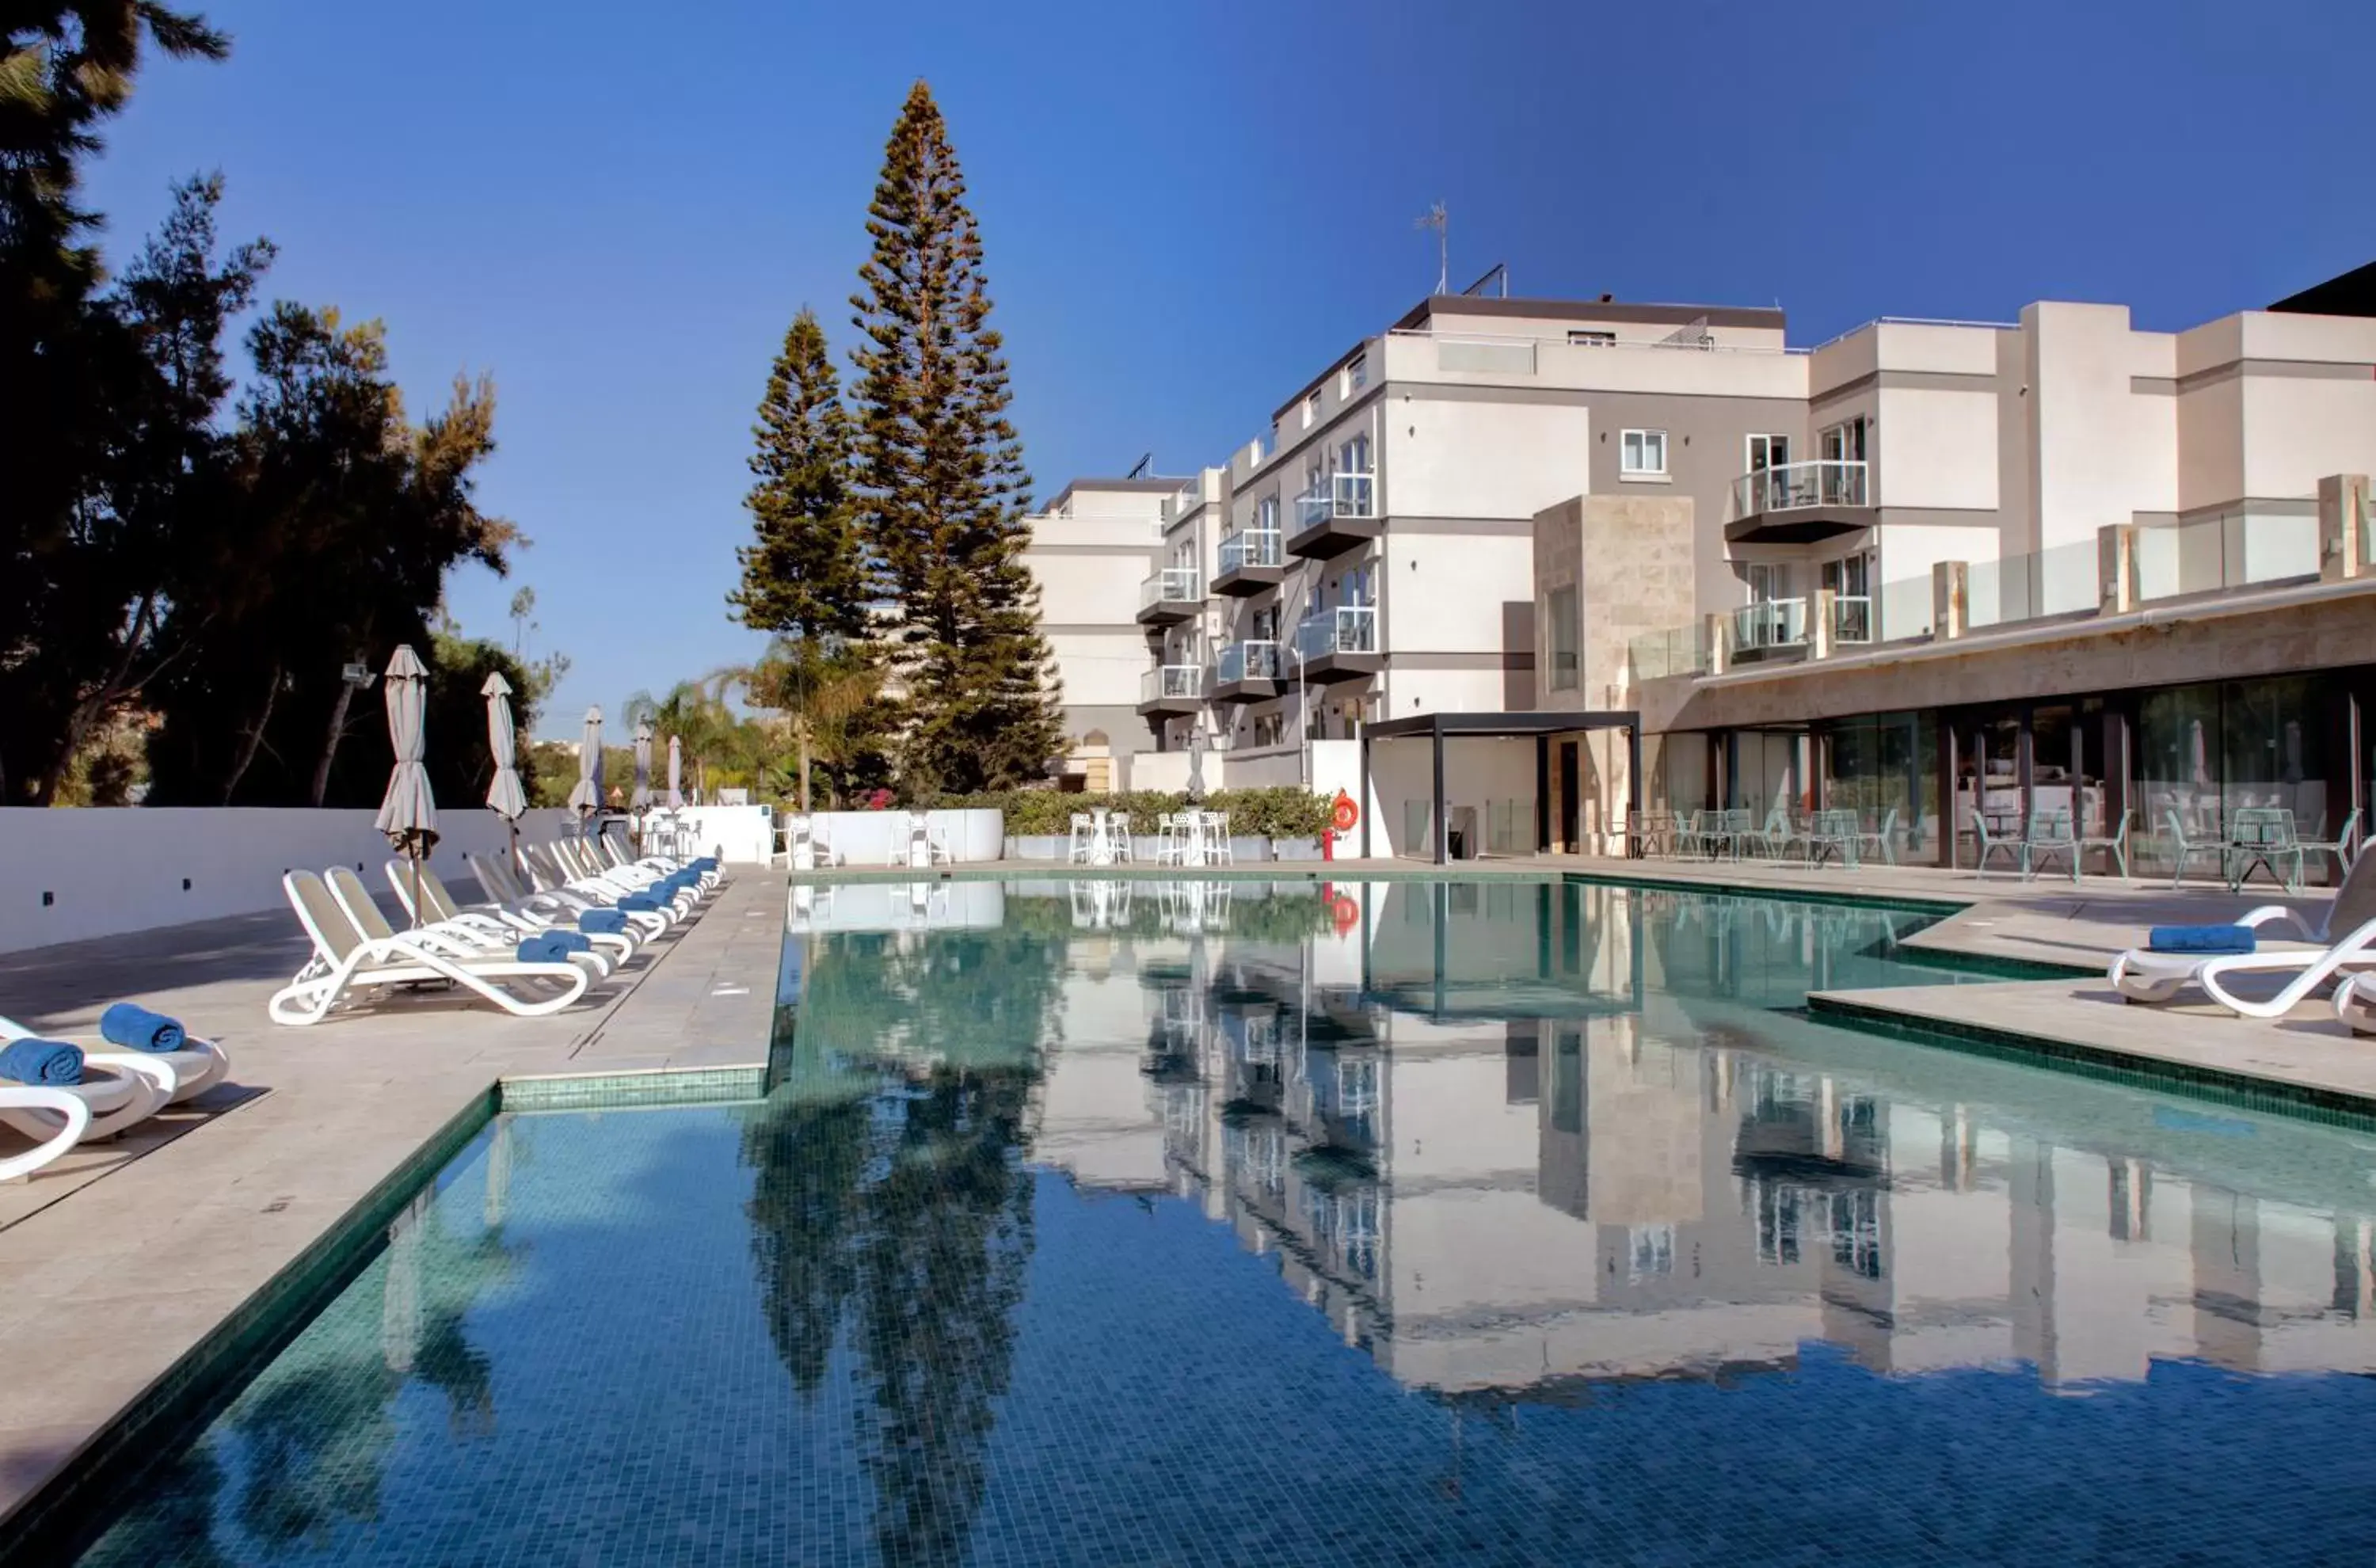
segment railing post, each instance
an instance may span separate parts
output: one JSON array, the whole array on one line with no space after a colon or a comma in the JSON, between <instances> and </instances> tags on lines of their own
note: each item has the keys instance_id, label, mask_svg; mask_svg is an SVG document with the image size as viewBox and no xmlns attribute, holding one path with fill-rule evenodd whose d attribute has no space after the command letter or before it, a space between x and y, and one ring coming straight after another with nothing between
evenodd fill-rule
<instances>
[{"instance_id":1,"label":"railing post","mask_svg":"<svg viewBox=\"0 0 2376 1568\"><path fill-rule=\"evenodd\" d=\"M1932 568L1933 640L1953 640L1965 636L1968 626L1968 564L1961 561L1935 562Z\"/></svg>"},{"instance_id":2,"label":"railing post","mask_svg":"<svg viewBox=\"0 0 2376 1568\"><path fill-rule=\"evenodd\" d=\"M1834 649L1837 590L1827 587L1818 587L1811 598L1811 624L1806 631L1809 659L1824 659L1831 657Z\"/></svg>"},{"instance_id":3,"label":"railing post","mask_svg":"<svg viewBox=\"0 0 2376 1568\"><path fill-rule=\"evenodd\" d=\"M2132 523L2106 525L2098 528L2098 614L2118 614L2134 610L2140 601L2138 564L2138 526Z\"/></svg>"},{"instance_id":4,"label":"railing post","mask_svg":"<svg viewBox=\"0 0 2376 1568\"><path fill-rule=\"evenodd\" d=\"M2318 511L2322 580L2331 582L2353 579L2370 574L2376 566L2368 558L2369 543L2366 531L2369 483L2368 476L2346 474L2323 477L2319 482Z\"/></svg>"},{"instance_id":5,"label":"railing post","mask_svg":"<svg viewBox=\"0 0 2376 1568\"><path fill-rule=\"evenodd\" d=\"M1705 616L1707 654L1707 673L1719 675L1727 672L1731 662L1731 632L1733 616L1727 612L1712 612Z\"/></svg>"}]
</instances>

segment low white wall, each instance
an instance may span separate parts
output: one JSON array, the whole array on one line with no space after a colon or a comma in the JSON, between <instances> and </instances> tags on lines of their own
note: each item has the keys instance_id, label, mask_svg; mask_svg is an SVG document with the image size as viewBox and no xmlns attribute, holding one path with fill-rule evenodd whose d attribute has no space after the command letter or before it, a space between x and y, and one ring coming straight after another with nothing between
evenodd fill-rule
<instances>
[{"instance_id":1,"label":"low white wall","mask_svg":"<svg viewBox=\"0 0 2376 1568\"><path fill-rule=\"evenodd\" d=\"M907 863L909 814L902 810L873 812L824 812L812 814L819 833L841 864L855 868L882 867ZM942 837L955 863L989 863L1002 859L1004 834L1003 813L995 809L933 810L925 814L929 830Z\"/></svg>"},{"instance_id":2,"label":"low white wall","mask_svg":"<svg viewBox=\"0 0 2376 1568\"><path fill-rule=\"evenodd\" d=\"M703 805L654 811L649 820L655 845L667 846L671 821L680 822L696 854L714 854L728 864L767 865L773 853L776 824L771 806L760 805Z\"/></svg>"},{"instance_id":3,"label":"low white wall","mask_svg":"<svg viewBox=\"0 0 2376 1568\"><path fill-rule=\"evenodd\" d=\"M788 897L788 929L794 933L997 928L1004 922L1004 885L996 881L944 881L937 879L915 883L880 882L832 884L795 883Z\"/></svg>"},{"instance_id":4,"label":"low white wall","mask_svg":"<svg viewBox=\"0 0 2376 1568\"><path fill-rule=\"evenodd\" d=\"M0 952L266 910L283 905L279 879L289 869L358 865L375 892L383 886L382 865L391 853L370 809L134 808L0 809ZM469 891L464 851L496 851L508 844L505 823L489 811L441 810L441 838L429 862L466 895ZM556 810L530 812L520 823L524 839L542 842L562 830L568 814Z\"/></svg>"}]
</instances>

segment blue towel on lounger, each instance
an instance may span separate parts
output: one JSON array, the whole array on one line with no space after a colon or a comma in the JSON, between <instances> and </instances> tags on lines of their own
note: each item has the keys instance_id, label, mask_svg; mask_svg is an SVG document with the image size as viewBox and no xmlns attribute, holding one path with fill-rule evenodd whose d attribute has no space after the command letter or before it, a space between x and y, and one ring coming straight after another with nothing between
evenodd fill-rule
<instances>
[{"instance_id":1,"label":"blue towel on lounger","mask_svg":"<svg viewBox=\"0 0 2376 1568\"><path fill-rule=\"evenodd\" d=\"M2258 937L2251 927L2228 924L2223 925L2175 926L2154 927L2149 932L2148 950L2156 953L2219 956L2254 953Z\"/></svg>"},{"instance_id":2,"label":"blue towel on lounger","mask_svg":"<svg viewBox=\"0 0 2376 1568\"><path fill-rule=\"evenodd\" d=\"M576 934L548 932L531 935L522 940L517 950L517 960L524 963L566 964L569 960L570 948L562 938ZM583 937L576 937L576 941L583 942Z\"/></svg>"},{"instance_id":3,"label":"blue towel on lounger","mask_svg":"<svg viewBox=\"0 0 2376 1568\"><path fill-rule=\"evenodd\" d=\"M648 894L637 892L624 895L616 899L615 909L625 912L658 913L661 910L661 901Z\"/></svg>"},{"instance_id":4,"label":"blue towel on lounger","mask_svg":"<svg viewBox=\"0 0 2376 1568\"><path fill-rule=\"evenodd\" d=\"M576 922L578 931L588 934L624 934L627 924L624 915L616 909L594 909L580 913Z\"/></svg>"},{"instance_id":5,"label":"blue towel on lounger","mask_svg":"<svg viewBox=\"0 0 2376 1568\"><path fill-rule=\"evenodd\" d=\"M29 1037L14 1039L0 1049L0 1078L35 1086L78 1085L83 1079L84 1053L80 1048L68 1042Z\"/></svg>"},{"instance_id":6,"label":"blue towel on lounger","mask_svg":"<svg viewBox=\"0 0 2376 1568\"><path fill-rule=\"evenodd\" d=\"M184 1049L187 1032L179 1021L132 1003L118 1003L104 1010L100 1020L100 1033L108 1042L134 1051L153 1053L171 1053Z\"/></svg>"}]
</instances>

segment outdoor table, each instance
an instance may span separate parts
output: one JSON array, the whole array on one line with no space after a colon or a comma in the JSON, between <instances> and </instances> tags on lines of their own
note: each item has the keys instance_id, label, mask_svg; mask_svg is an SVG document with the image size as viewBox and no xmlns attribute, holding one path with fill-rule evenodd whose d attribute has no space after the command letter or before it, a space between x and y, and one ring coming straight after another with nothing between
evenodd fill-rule
<instances>
[{"instance_id":1,"label":"outdoor table","mask_svg":"<svg viewBox=\"0 0 2376 1568\"><path fill-rule=\"evenodd\" d=\"M1109 808L1099 806L1091 808L1091 826L1088 864L1101 866L1113 864L1113 849L1109 829Z\"/></svg>"},{"instance_id":2,"label":"outdoor table","mask_svg":"<svg viewBox=\"0 0 2376 1568\"><path fill-rule=\"evenodd\" d=\"M2238 809L2232 815L2224 858L2230 893L2239 892L2254 869L2263 869L2289 893L2299 894L2303 886L2305 854L2296 835L2293 812L2282 808L2260 807Z\"/></svg>"}]
</instances>

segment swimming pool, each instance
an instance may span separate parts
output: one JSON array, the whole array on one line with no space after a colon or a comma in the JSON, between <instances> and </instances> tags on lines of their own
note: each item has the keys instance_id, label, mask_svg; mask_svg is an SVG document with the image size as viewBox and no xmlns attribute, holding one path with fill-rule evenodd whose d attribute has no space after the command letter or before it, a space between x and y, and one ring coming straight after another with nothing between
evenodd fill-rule
<instances>
[{"instance_id":1,"label":"swimming pool","mask_svg":"<svg viewBox=\"0 0 2376 1568\"><path fill-rule=\"evenodd\" d=\"M2376 1410L2376 1136L1834 1028L1800 1011L1808 989L1941 981L1897 946L1922 914L1651 890L1507 882L1349 885L931 883L805 890L790 909L770 1094L755 1104L499 1115L395 1220L384 1249L155 1478L84 1560L97 1563L1806 1562L2362 1561L2375 1549Z\"/></svg>"}]
</instances>

